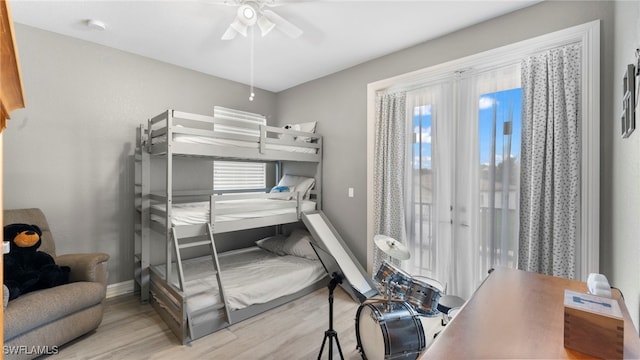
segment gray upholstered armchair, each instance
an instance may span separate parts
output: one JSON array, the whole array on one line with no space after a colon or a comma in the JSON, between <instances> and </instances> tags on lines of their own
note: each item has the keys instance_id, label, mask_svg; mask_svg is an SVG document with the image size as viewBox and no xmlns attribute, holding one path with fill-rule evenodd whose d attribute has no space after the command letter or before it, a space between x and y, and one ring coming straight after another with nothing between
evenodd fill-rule
<instances>
[{"instance_id":1,"label":"gray upholstered armchair","mask_svg":"<svg viewBox=\"0 0 640 360\"><path fill-rule=\"evenodd\" d=\"M4 210L4 224L21 223L37 225L42 231L42 244L38 250L49 253L58 265L65 265L71 268L70 283L52 288L27 293L9 302L4 312L4 348L15 350L26 345L27 353L17 354L5 354L5 358L31 358L40 355L31 350L36 350L53 352L59 346L97 328L102 321L103 313L103 304L106 294L107 275L106 262L110 257L105 253L83 254L71 254L56 256L55 245L47 220L40 209Z\"/></svg>"}]
</instances>

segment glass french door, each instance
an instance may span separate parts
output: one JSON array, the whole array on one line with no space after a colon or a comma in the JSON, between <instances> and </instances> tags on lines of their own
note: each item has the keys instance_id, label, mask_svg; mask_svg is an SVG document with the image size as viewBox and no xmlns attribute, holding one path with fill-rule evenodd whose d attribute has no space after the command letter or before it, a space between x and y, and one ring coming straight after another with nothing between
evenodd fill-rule
<instances>
[{"instance_id":1,"label":"glass french door","mask_svg":"<svg viewBox=\"0 0 640 360\"><path fill-rule=\"evenodd\" d=\"M407 147L410 160L406 174L408 179L405 211L407 215L407 241L412 257L401 265L412 274L430 277L448 288L447 293L467 298L486 276L488 269L497 266L516 267L518 232L520 141L522 102L518 66L514 65L477 74L470 70L457 73L449 79L407 93L408 115L412 142Z\"/></svg>"}]
</instances>

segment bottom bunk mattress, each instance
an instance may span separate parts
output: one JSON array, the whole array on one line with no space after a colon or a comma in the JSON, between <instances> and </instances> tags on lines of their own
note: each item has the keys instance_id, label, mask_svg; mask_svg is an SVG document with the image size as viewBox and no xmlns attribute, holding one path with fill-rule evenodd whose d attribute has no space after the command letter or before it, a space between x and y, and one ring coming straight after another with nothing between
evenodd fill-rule
<instances>
[{"instance_id":1,"label":"bottom bunk mattress","mask_svg":"<svg viewBox=\"0 0 640 360\"><path fill-rule=\"evenodd\" d=\"M265 303L283 296L290 295L315 283L327 275L321 261L290 255L278 255L255 246L247 248L235 250L223 253L218 256L220 265L225 298L231 311L245 308L252 305ZM216 276L213 270L212 256L204 256L183 261L183 270L185 282L183 292L186 296L187 312L194 312L221 303ZM174 263L171 282L178 287L177 269ZM165 266L161 265L155 268L164 276Z\"/></svg>"}]
</instances>

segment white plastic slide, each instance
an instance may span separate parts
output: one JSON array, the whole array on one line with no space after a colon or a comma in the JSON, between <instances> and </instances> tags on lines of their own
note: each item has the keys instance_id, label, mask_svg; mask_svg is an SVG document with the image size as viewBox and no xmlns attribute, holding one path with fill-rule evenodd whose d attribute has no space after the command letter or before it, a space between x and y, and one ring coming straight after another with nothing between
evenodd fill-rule
<instances>
[{"instance_id":1,"label":"white plastic slide","mask_svg":"<svg viewBox=\"0 0 640 360\"><path fill-rule=\"evenodd\" d=\"M322 211L316 210L302 213L302 220L313 237L316 242L314 248L328 273L331 275L335 272L344 277L344 280L341 285L356 301L362 302L369 298L378 295L375 285L367 273L346 245L343 240Z\"/></svg>"}]
</instances>

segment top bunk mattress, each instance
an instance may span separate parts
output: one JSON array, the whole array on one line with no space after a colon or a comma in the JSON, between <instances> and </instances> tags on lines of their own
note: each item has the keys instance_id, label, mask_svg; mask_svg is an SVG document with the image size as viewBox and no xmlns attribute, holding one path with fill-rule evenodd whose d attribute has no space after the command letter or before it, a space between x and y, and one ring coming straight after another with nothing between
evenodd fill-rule
<instances>
[{"instance_id":1,"label":"top bunk mattress","mask_svg":"<svg viewBox=\"0 0 640 360\"><path fill-rule=\"evenodd\" d=\"M255 141L249 141L202 136L197 135L179 134L175 134L173 139L176 142L191 144L218 145L219 146L229 146L245 148L259 149L260 146L259 141L259 137L256 137ZM270 143L265 145L266 149L271 150L290 152L298 153L313 154L317 154L317 148L290 145L272 144Z\"/></svg>"},{"instance_id":2,"label":"top bunk mattress","mask_svg":"<svg viewBox=\"0 0 640 360\"><path fill-rule=\"evenodd\" d=\"M258 114L215 106L214 117L171 110L164 112L149 120L143 142L149 142L148 151L153 154L164 154L169 151L169 145L174 144L171 151L175 155L199 156L223 159L250 159L272 161L294 161L319 162L322 144L322 137L315 134L316 122L290 124L280 127L267 126L265 116Z\"/></svg>"}]
</instances>

